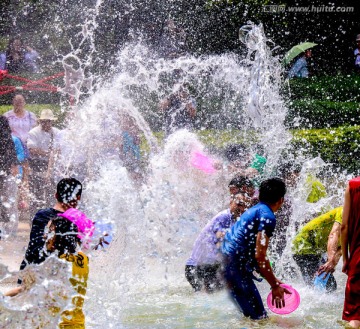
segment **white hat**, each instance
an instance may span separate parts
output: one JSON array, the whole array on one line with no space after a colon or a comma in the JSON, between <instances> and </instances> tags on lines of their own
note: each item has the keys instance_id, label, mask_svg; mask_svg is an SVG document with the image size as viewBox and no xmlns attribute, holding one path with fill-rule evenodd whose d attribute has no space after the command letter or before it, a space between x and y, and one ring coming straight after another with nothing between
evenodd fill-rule
<instances>
[{"instance_id":1,"label":"white hat","mask_svg":"<svg viewBox=\"0 0 360 329\"><path fill-rule=\"evenodd\" d=\"M358 34L356 38L356 41L360 41L360 34Z\"/></svg>"},{"instance_id":2,"label":"white hat","mask_svg":"<svg viewBox=\"0 0 360 329\"><path fill-rule=\"evenodd\" d=\"M56 119L56 118L53 113L51 109L43 109L41 112L39 120L50 120L55 121Z\"/></svg>"}]
</instances>

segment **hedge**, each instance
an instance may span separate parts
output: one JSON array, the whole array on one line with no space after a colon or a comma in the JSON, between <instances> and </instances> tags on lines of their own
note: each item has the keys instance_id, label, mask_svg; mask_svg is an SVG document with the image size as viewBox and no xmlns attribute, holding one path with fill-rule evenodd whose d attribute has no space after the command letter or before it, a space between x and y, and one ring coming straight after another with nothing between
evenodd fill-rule
<instances>
[{"instance_id":1,"label":"hedge","mask_svg":"<svg viewBox=\"0 0 360 329\"><path fill-rule=\"evenodd\" d=\"M315 128L334 127L351 124L360 124L360 103L352 102L337 102L309 99L303 100L295 100L291 102L286 120L286 125L291 128Z\"/></svg>"},{"instance_id":2,"label":"hedge","mask_svg":"<svg viewBox=\"0 0 360 329\"><path fill-rule=\"evenodd\" d=\"M301 149L311 156L320 156L325 161L335 166L353 173L358 173L360 168L360 149L359 145L360 141L360 126L345 126L336 128L326 129L296 130L292 130L293 138L292 142L295 149Z\"/></svg>"},{"instance_id":3,"label":"hedge","mask_svg":"<svg viewBox=\"0 0 360 329\"><path fill-rule=\"evenodd\" d=\"M315 99L327 101L346 102L360 102L360 75L338 75L334 76L315 76L310 78L304 79L297 78L289 80L290 91L289 95L291 99ZM289 91L283 89L287 92Z\"/></svg>"}]
</instances>

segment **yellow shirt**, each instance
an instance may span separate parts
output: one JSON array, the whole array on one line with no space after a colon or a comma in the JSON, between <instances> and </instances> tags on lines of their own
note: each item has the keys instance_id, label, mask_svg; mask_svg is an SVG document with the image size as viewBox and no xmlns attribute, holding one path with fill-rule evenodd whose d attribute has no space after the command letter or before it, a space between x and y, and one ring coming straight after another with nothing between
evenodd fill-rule
<instances>
[{"instance_id":1,"label":"yellow shirt","mask_svg":"<svg viewBox=\"0 0 360 329\"><path fill-rule=\"evenodd\" d=\"M70 278L70 282L75 289L75 293L72 299L72 303L74 307L72 309L63 311L61 315L61 321L59 324L59 329L85 329L85 316L82 309L84 301L84 297L86 293L87 283L89 272L88 258L83 252L79 252L75 255L63 255L59 257L68 260L66 261L72 262L72 277Z\"/></svg>"},{"instance_id":2,"label":"yellow shirt","mask_svg":"<svg viewBox=\"0 0 360 329\"><path fill-rule=\"evenodd\" d=\"M312 220L303 227L300 231L295 237L293 241L293 245L292 250L294 254L299 255L319 255L327 251L327 245L328 237L330 233L333 226L334 222L342 223L342 213L343 207L338 207ZM340 238L339 241L340 244Z\"/></svg>"},{"instance_id":3,"label":"yellow shirt","mask_svg":"<svg viewBox=\"0 0 360 329\"><path fill-rule=\"evenodd\" d=\"M311 188L311 189L306 201L310 203L315 203L318 201L322 198L327 196L326 189L324 185L321 182L311 175L308 175L308 176L306 180L306 185Z\"/></svg>"}]
</instances>

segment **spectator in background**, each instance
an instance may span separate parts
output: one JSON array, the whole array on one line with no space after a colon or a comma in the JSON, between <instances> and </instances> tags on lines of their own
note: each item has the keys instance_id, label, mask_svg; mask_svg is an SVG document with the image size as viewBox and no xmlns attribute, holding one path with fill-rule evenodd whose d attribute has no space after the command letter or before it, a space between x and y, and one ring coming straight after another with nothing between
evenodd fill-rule
<instances>
[{"instance_id":1,"label":"spectator in background","mask_svg":"<svg viewBox=\"0 0 360 329\"><path fill-rule=\"evenodd\" d=\"M302 78L309 78L308 61L312 56L312 52L311 49L307 49L304 53L302 53L301 57L297 59L293 66L290 69L288 74L288 78L290 79L295 77Z\"/></svg>"},{"instance_id":2,"label":"spectator in background","mask_svg":"<svg viewBox=\"0 0 360 329\"><path fill-rule=\"evenodd\" d=\"M5 53L0 53L0 70L6 70L11 73L31 72L33 73L38 71L38 69L36 61L39 57L37 52L33 49L24 43L20 37L17 36L10 39Z\"/></svg>"},{"instance_id":3,"label":"spectator in background","mask_svg":"<svg viewBox=\"0 0 360 329\"><path fill-rule=\"evenodd\" d=\"M29 131L36 126L37 122L37 118L35 114L25 109L26 104L25 99L22 95L19 94L14 96L13 101L13 109L3 114L8 119L11 130L13 134L20 139L26 148L28 136Z\"/></svg>"},{"instance_id":4,"label":"spectator in background","mask_svg":"<svg viewBox=\"0 0 360 329\"><path fill-rule=\"evenodd\" d=\"M30 169L29 181L30 197L30 216L32 217L37 209L42 208L49 205L49 198L53 189L51 185L52 181L47 179L50 155L53 149L55 139L60 132L58 128L52 127L53 123L56 119L53 113L50 109L43 109L39 119L39 126L32 129L29 133L29 137L27 143L30 155L29 163Z\"/></svg>"},{"instance_id":5,"label":"spectator in background","mask_svg":"<svg viewBox=\"0 0 360 329\"><path fill-rule=\"evenodd\" d=\"M17 207L17 186L15 178L18 173L18 162L14 143L12 139L10 127L7 118L3 116L0 116L0 226L0 237L5 234L12 233L11 228L15 222L16 225L18 216Z\"/></svg>"},{"instance_id":6,"label":"spectator in background","mask_svg":"<svg viewBox=\"0 0 360 329\"><path fill-rule=\"evenodd\" d=\"M358 34L356 38L357 47L354 51L355 61L355 66L356 70L360 73L360 34Z\"/></svg>"},{"instance_id":7,"label":"spectator in background","mask_svg":"<svg viewBox=\"0 0 360 329\"><path fill-rule=\"evenodd\" d=\"M167 59L171 59L179 57L186 53L186 42L185 44L186 36L185 32L183 29L176 27L174 20L169 19L165 22L162 34L160 39L159 46L160 55Z\"/></svg>"},{"instance_id":8,"label":"spectator in background","mask_svg":"<svg viewBox=\"0 0 360 329\"><path fill-rule=\"evenodd\" d=\"M196 115L196 102L194 98L192 98L188 91L184 86L180 86L178 90L162 101L160 105L160 109L164 112L164 125L165 135L167 136L180 129L185 129L192 130L194 126L194 119Z\"/></svg>"}]
</instances>

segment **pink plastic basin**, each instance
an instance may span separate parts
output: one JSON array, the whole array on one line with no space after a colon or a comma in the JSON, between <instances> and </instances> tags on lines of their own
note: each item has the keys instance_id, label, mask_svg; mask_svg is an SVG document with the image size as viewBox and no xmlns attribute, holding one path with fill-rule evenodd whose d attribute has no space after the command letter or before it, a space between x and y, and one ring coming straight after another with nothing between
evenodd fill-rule
<instances>
[{"instance_id":1,"label":"pink plastic basin","mask_svg":"<svg viewBox=\"0 0 360 329\"><path fill-rule=\"evenodd\" d=\"M267 304L270 310L275 313L278 314L287 314L291 313L297 309L300 303L300 296L297 290L291 286L286 284L281 284L280 286L287 289L287 290L291 292L291 294L284 294L285 306L286 307L279 308L275 307L275 301L273 306L272 303L272 292L270 292L267 298Z\"/></svg>"}]
</instances>

